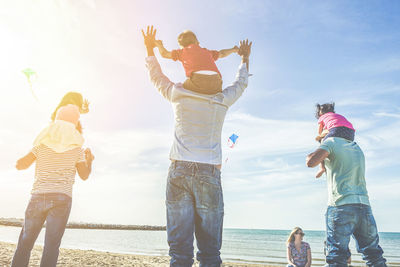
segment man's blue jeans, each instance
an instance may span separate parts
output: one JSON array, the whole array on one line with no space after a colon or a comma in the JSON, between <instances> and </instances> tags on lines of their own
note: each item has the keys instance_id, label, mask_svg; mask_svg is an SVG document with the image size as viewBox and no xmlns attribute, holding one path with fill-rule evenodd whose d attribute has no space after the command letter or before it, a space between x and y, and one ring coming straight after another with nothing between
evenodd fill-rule
<instances>
[{"instance_id":1,"label":"man's blue jeans","mask_svg":"<svg viewBox=\"0 0 400 267\"><path fill-rule=\"evenodd\" d=\"M71 209L72 199L67 195L59 193L48 193L46 194L33 194L26 210L24 224L20 234L18 243L12 262L12 267L27 267L29 262L31 251L45 221L46 223L45 242L40 267L51 267L56 266L59 253L59 249Z\"/></svg>"},{"instance_id":2,"label":"man's blue jeans","mask_svg":"<svg viewBox=\"0 0 400 267\"><path fill-rule=\"evenodd\" d=\"M326 258L327 266L334 267L348 266L346 262L350 254L348 247L350 236L353 236L356 241L357 251L363 254L363 258L366 262L367 266L376 267L384 267L386 261L383 257L383 251L379 244L379 237L375 221L370 206L361 204L346 204L348 205L334 206L329 206L326 215L327 239L327 254Z\"/></svg>"},{"instance_id":3,"label":"man's blue jeans","mask_svg":"<svg viewBox=\"0 0 400 267\"><path fill-rule=\"evenodd\" d=\"M222 235L224 208L220 174L220 170L213 165L200 163L180 161L173 161L169 169L166 194L167 220L167 227L168 241L170 248L169 254L171 257L170 266L181 267L192 266L193 262L193 251L194 233L196 236L198 250L196 259L200 261L200 267L212 267L221 265L220 251L222 243Z\"/></svg>"}]
</instances>

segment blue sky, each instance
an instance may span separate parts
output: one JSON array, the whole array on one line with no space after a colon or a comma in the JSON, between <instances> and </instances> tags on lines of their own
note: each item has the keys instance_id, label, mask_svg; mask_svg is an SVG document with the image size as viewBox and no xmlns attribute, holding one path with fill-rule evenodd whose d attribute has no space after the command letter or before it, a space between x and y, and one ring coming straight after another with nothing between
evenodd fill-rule
<instances>
[{"instance_id":1,"label":"blue sky","mask_svg":"<svg viewBox=\"0 0 400 267\"><path fill-rule=\"evenodd\" d=\"M157 36L169 50L177 47L176 37L182 30L191 29L196 33L201 45L210 49L230 48L246 37L254 43L250 63L251 78L245 93L228 112L223 132L224 160L228 159L222 170L225 207L225 227L289 229L298 226L308 229L323 229L327 197L325 178L317 180L314 176L316 169L305 168L305 156L318 146L314 139L318 127L313 110L316 103L335 101L337 112L347 117L356 129L356 140L366 154L367 184L372 206L380 231L399 231L400 209L399 153L400 141L400 15L400 1L202 1L201 5L196 1L117 1L69 1L14 1L0 4L0 34L5 37L0 46L2 82L6 99L0 108L0 121L7 126L0 129L0 191L0 206L0 217L23 217L33 179L33 168L19 173L14 168L15 161L29 150L35 136L48 122L51 113L64 93L70 90L80 91L91 101L91 112L82 118L86 143L96 155L92 177L86 182L76 181L71 221L134 224L165 224L165 188L169 149L172 142L173 116L170 104L161 97L151 85L144 66L145 50L140 30L151 23L158 28ZM235 54L217 62L226 86L233 81L240 58ZM175 82L185 80L183 68L179 63L160 59L163 70ZM33 86L40 101L34 101L21 70L27 67L35 69L39 75ZM233 133L240 135L238 145L233 149L228 148L224 141Z\"/></svg>"}]
</instances>

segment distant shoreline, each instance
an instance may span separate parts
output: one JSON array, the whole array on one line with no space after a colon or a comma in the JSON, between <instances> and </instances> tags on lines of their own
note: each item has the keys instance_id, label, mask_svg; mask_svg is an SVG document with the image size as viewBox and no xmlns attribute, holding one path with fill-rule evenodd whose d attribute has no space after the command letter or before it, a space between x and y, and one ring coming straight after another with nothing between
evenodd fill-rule
<instances>
[{"instance_id":1,"label":"distant shoreline","mask_svg":"<svg viewBox=\"0 0 400 267\"><path fill-rule=\"evenodd\" d=\"M139 225L131 225L111 224L89 223L85 223L69 222L66 228L73 229L92 229L115 230L137 230L160 231L166 231L166 226ZM23 219L19 218L0 218L0 226L7 226L22 227ZM265 230L284 231L291 232L287 229L256 229L234 228L225 228L223 229L250 230ZM400 233L395 231L382 231L384 232L379 231L379 233L387 233L391 234L392 233L396 234ZM307 229L307 231L324 232L326 230L316 230Z\"/></svg>"},{"instance_id":2,"label":"distant shoreline","mask_svg":"<svg viewBox=\"0 0 400 267\"><path fill-rule=\"evenodd\" d=\"M67 224L66 228L73 229L92 229L115 230L135 230L158 231L164 231L166 230L166 226L162 226L140 225L131 225L109 224L86 223L81 223L71 222ZM0 218L0 225L7 226L22 227L23 223L23 219L13 218Z\"/></svg>"}]
</instances>

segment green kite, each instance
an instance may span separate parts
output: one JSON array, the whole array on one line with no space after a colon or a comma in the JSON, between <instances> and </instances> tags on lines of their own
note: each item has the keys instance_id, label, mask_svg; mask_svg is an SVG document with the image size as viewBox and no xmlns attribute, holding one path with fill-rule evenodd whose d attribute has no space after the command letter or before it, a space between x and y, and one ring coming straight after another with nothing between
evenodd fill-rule
<instances>
[{"instance_id":1,"label":"green kite","mask_svg":"<svg viewBox=\"0 0 400 267\"><path fill-rule=\"evenodd\" d=\"M31 77L36 76L37 76L36 72L33 69L29 68L25 68L27 69L22 70L22 72L27 78L30 88L32 94L35 99L38 100L38 99L33 90L32 81L31 82Z\"/></svg>"}]
</instances>

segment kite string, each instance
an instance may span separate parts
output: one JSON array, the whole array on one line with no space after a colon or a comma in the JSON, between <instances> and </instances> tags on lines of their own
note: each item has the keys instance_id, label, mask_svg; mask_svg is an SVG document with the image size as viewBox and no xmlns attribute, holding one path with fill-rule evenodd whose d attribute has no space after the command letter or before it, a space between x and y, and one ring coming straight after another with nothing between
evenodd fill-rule
<instances>
[{"instance_id":1,"label":"kite string","mask_svg":"<svg viewBox=\"0 0 400 267\"><path fill-rule=\"evenodd\" d=\"M30 79L31 78L28 78L28 82L30 87L30 90L32 94L36 101L39 101L35 93L34 92L32 83Z\"/></svg>"},{"instance_id":2,"label":"kite string","mask_svg":"<svg viewBox=\"0 0 400 267\"><path fill-rule=\"evenodd\" d=\"M227 144L229 148L233 149L235 146L237 142L237 140L239 137L239 136L233 133L228 139L228 143ZM226 157L224 164L226 164L229 158L230 157Z\"/></svg>"}]
</instances>

